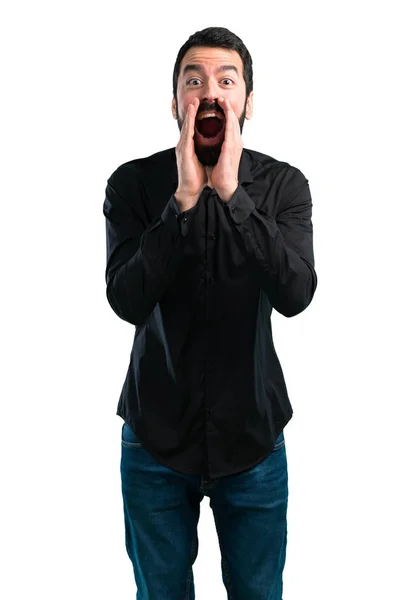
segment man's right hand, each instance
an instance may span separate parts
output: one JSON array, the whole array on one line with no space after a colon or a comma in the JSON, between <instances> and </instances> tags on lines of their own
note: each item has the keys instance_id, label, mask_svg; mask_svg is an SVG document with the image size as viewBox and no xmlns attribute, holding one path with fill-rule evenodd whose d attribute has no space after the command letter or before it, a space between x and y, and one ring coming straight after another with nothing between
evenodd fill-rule
<instances>
[{"instance_id":1,"label":"man's right hand","mask_svg":"<svg viewBox=\"0 0 400 600\"><path fill-rule=\"evenodd\" d=\"M196 115L200 102L197 97L188 106L185 118L182 127L180 138L175 150L177 163L178 177L178 187L175 193L175 197L180 208L181 212L188 210L196 204L203 189L207 185L208 177L205 168L199 161L195 152L194 141L194 131Z\"/></svg>"}]
</instances>

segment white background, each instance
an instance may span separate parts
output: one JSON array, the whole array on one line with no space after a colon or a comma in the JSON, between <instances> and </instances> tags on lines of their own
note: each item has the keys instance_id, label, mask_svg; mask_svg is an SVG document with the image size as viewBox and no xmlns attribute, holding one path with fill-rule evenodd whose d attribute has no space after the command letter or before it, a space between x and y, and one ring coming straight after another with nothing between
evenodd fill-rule
<instances>
[{"instance_id":1,"label":"white background","mask_svg":"<svg viewBox=\"0 0 400 600\"><path fill-rule=\"evenodd\" d=\"M307 176L313 199L314 247L318 286L313 302L305 312L290 320L273 312L274 337L295 414L285 431L289 473L288 544L284 580L284 600L340 600L399 598L398 566L399 556L398 427L399 251L398 246L399 164L398 31L393 2L175 2L89 1L49 2L39 1L3 4L1 23L2 87L1 134L1 327L2 353L0 443L2 490L1 499L1 598L11 599L71 600L134 598L136 591L131 564L126 553L119 467L122 420L115 411L129 359L134 327L116 317L105 296L105 221L102 210L106 180L119 164L177 145L179 129L171 114L172 72L178 50L193 32L209 26L225 26L243 39L252 56L254 71L254 116L243 127L244 146L293 164ZM199 528L199 554L194 567L197 600L224 599L219 548L208 497L203 498Z\"/></svg>"}]
</instances>

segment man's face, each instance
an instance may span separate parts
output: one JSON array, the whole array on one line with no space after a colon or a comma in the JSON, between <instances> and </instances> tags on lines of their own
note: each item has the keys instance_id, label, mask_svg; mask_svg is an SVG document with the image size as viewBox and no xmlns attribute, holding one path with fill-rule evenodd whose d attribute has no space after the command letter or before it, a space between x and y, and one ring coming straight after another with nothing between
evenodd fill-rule
<instances>
[{"instance_id":1,"label":"man's face","mask_svg":"<svg viewBox=\"0 0 400 600\"><path fill-rule=\"evenodd\" d=\"M215 166L218 161L225 135L225 122L224 111L217 101L219 97L227 98L239 122L241 134L243 129L244 119L251 119L253 108L253 91L246 101L246 87L243 75L243 64L240 56L237 52L224 48L200 47L192 47L185 55L181 63L177 89L177 100L172 99L172 114L177 121L180 132L187 112L188 105L197 96L200 102L196 118L194 140L195 152L200 162L205 166ZM214 117L198 120L202 112L214 110L221 119Z\"/></svg>"}]
</instances>

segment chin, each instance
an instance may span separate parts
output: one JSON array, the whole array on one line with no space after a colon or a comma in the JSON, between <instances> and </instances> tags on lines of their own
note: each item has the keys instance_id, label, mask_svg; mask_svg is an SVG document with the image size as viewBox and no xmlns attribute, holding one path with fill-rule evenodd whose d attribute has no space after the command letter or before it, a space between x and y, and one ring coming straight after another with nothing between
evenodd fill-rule
<instances>
[{"instance_id":1,"label":"chin","mask_svg":"<svg viewBox=\"0 0 400 600\"><path fill-rule=\"evenodd\" d=\"M204 159L200 157L198 157L201 164L206 167L213 167L218 163L218 159Z\"/></svg>"},{"instance_id":2,"label":"chin","mask_svg":"<svg viewBox=\"0 0 400 600\"><path fill-rule=\"evenodd\" d=\"M195 152L198 159L200 163L204 166L214 167L217 163L221 152L222 144L219 144L215 146L210 146L206 147L195 144Z\"/></svg>"}]
</instances>

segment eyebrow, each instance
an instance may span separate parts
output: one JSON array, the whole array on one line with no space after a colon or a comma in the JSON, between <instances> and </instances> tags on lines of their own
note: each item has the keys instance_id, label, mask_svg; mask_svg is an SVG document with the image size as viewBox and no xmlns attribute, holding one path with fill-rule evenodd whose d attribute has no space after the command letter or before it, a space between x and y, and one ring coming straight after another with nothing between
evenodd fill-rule
<instances>
[{"instance_id":1,"label":"eyebrow","mask_svg":"<svg viewBox=\"0 0 400 600\"><path fill-rule=\"evenodd\" d=\"M204 70L202 66L198 64L187 64L184 68L182 76L185 76L189 71L193 71L204 72ZM224 71L231 70L235 72L238 77L239 73L237 67L233 65L227 64L228 65L223 65L218 68L217 71L218 72Z\"/></svg>"}]
</instances>

